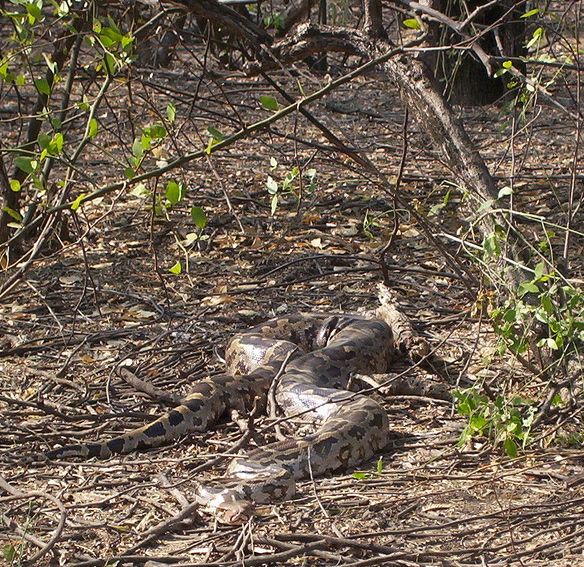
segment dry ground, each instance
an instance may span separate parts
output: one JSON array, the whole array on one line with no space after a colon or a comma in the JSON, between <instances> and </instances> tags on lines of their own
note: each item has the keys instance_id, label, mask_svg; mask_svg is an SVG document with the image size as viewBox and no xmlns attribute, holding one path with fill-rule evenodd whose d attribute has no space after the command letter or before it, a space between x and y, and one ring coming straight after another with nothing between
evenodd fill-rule
<instances>
[{"instance_id":1,"label":"dry ground","mask_svg":"<svg viewBox=\"0 0 584 567\"><path fill-rule=\"evenodd\" d=\"M0 455L16 456L66 443L103 439L139 425L163 411L164 405L123 382L113 371L126 358L139 367L141 377L163 390L184 394L193 381L221 369L219 358L229 335L272 315L302 310L352 312L376 307L376 285L383 276L374 261L393 230L395 214L401 223L389 254L389 282L418 332L429 340L445 365L409 370L414 375L461 387L486 380L527 396L541 395L541 385L510 358L494 358L495 338L488 323L472 309L474 301L405 211L394 211L393 199L352 169L347 159L331 150L315 129L296 117L175 173L189 187L185 199L164 216L151 216L151 199L121 191L84 205L77 225L69 220L71 239L45 256L0 305ZM584 565L584 460L577 434L545 437L513 459L479 441L460 450L455 444L465 423L448 403L416 396L384 397L395 439L376 462L363 463L363 479L347 474L301 482L294 500L260 508L256 517L243 526L222 526L196 508L185 517L176 516L192 499L193 479L220 476L229 459L207 468L209 460L226 453L242 433L228 422L203 435L191 435L166 448L97 462L59 462L32 467L0 465L3 478L22 494L16 497L0 496L2 544L16 546L15 566L55 536L50 549L35 565L328 565ZM201 80L192 61L172 71L142 72L145 86L135 89L131 104L122 85L102 118L111 128L83 164L95 184L120 179L122 167L113 165L110 156L121 158L127 138L125 116L139 125L154 119L152 109L174 100L183 130L166 149L172 154L206 139L205 127L213 125L229 133L239 115L258 116L257 97L270 89L260 80L232 74ZM463 113L466 125L494 173L504 179L515 161L517 204L562 224L569 186L569 167L573 152L573 125L557 110L544 105L528 131L517 137L514 156L509 153L509 132L497 106ZM310 109L324 122L370 156L388 176L396 176L401 152L403 109L395 92L379 77L371 76L357 80ZM431 150L420 126L412 123L402 191L424 213L443 201L449 175ZM295 163L316 168L316 191L301 196L285 195L272 218L266 183L268 173L279 181ZM184 244L193 229L188 210L194 205L203 207L210 221L198 243ZM455 231L458 195L454 194L437 219L437 231ZM275 438L269 419L261 418L253 425L260 443ZM217 116L226 97L234 105L228 117ZM168 269L179 259L184 273L175 276ZM575 259L582 258L582 240L573 242ZM311 90L323 78L302 77ZM396 367L396 373L412 366L406 360ZM276 172L270 170L271 156L280 163Z\"/></svg>"}]
</instances>

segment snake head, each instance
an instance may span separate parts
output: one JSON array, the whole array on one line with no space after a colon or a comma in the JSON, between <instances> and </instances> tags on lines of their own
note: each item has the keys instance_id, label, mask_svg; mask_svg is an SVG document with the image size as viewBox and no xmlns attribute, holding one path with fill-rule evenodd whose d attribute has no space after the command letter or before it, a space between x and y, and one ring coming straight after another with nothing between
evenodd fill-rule
<instances>
[{"instance_id":1,"label":"snake head","mask_svg":"<svg viewBox=\"0 0 584 567\"><path fill-rule=\"evenodd\" d=\"M240 500L238 501L224 502L217 506L214 511L215 516L220 523L230 525L240 525L246 523L253 516L254 512L253 504L248 501Z\"/></svg>"},{"instance_id":2,"label":"snake head","mask_svg":"<svg viewBox=\"0 0 584 567\"><path fill-rule=\"evenodd\" d=\"M318 348L322 348L326 346L333 337L335 333L339 330L339 316L330 316L323 322L319 330L316 337L316 345Z\"/></svg>"},{"instance_id":3,"label":"snake head","mask_svg":"<svg viewBox=\"0 0 584 567\"><path fill-rule=\"evenodd\" d=\"M216 484L212 482L206 483L199 483L196 490L196 501L204 507L206 511L214 515L220 523L231 525L239 525L248 521L254 513L253 503L249 500L240 492L236 486L230 486L234 481L223 484Z\"/></svg>"}]
</instances>

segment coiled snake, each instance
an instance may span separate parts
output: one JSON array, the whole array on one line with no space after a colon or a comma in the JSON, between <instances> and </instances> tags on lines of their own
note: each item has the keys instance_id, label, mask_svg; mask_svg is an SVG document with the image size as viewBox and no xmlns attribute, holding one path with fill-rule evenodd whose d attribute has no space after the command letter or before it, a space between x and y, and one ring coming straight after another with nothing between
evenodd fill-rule
<instances>
[{"instance_id":1,"label":"coiled snake","mask_svg":"<svg viewBox=\"0 0 584 567\"><path fill-rule=\"evenodd\" d=\"M384 321L352 315L295 314L272 319L236 336L229 342L225 355L228 373L199 381L181 404L151 423L107 441L67 446L29 457L29 461L98 457L106 458L115 453L125 453L161 445L188 432L207 430L229 409L249 411L255 403L265 405L268 391L273 380L278 375L274 390L276 403L287 416L303 413L305 417L321 424L317 431L302 438L268 444L233 459L228 468L226 477L211 483L199 483L196 493L197 501L214 510L223 522L236 523L248 517L254 504L290 498L295 490L295 480L353 466L367 459L387 444L388 417L384 409L370 397L345 391L351 373L369 374L385 372L396 349L390 327Z\"/></svg>"}]
</instances>

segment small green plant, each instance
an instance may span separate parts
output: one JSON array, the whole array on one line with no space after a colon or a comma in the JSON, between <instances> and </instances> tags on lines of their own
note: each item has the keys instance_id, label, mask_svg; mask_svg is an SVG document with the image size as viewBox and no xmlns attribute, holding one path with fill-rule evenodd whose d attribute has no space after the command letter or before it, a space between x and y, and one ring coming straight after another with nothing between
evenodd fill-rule
<instances>
[{"instance_id":1,"label":"small green plant","mask_svg":"<svg viewBox=\"0 0 584 567\"><path fill-rule=\"evenodd\" d=\"M543 325L545 336L539 338L536 345L539 348L548 348L560 355L555 357L559 359L563 353L567 353L578 342L584 341L584 291L568 284L554 272L546 273L546 264L542 261L535 266L533 278L519 284L516 294L508 298L502 306L490 312L499 341L499 351L502 355L507 349L516 354L523 354L529 347L529 331L533 325L534 319Z\"/></svg>"},{"instance_id":2,"label":"small green plant","mask_svg":"<svg viewBox=\"0 0 584 567\"><path fill-rule=\"evenodd\" d=\"M131 149L132 155L129 159L129 166L125 169L124 174L128 179L132 179L137 173L146 157L151 153L158 148L162 141L167 137L168 133L166 127L161 124L153 124L155 125L143 127L141 135L134 139Z\"/></svg>"},{"instance_id":3,"label":"small green plant","mask_svg":"<svg viewBox=\"0 0 584 567\"><path fill-rule=\"evenodd\" d=\"M264 27L279 30L283 29L283 23L284 25L283 17L283 13L276 13L272 12L271 14L266 15L263 19Z\"/></svg>"},{"instance_id":4,"label":"small green plant","mask_svg":"<svg viewBox=\"0 0 584 567\"><path fill-rule=\"evenodd\" d=\"M12 564L15 560L18 554L18 548L19 546L12 543L8 543L3 546L3 555L2 553L4 559L8 564Z\"/></svg>"},{"instance_id":5,"label":"small green plant","mask_svg":"<svg viewBox=\"0 0 584 567\"><path fill-rule=\"evenodd\" d=\"M375 466L375 470L370 472L361 471L353 472L352 477L358 480L362 480L367 479L379 477L383 472L383 458L384 457L380 456L377 461Z\"/></svg>"},{"instance_id":6,"label":"small green plant","mask_svg":"<svg viewBox=\"0 0 584 567\"><path fill-rule=\"evenodd\" d=\"M12 158L9 186L4 193L1 232L4 227L21 230L23 219L22 210L31 198L42 208L52 201L56 188L63 193L66 201L73 186L71 179L85 147L98 142L104 130L96 112L115 76L132 62L134 54L134 38L131 32L123 32L113 18L93 15L90 26L80 11L67 2L47 2L43 0L13 0L0 9L0 15L11 21L13 32L7 36L0 59L0 82L8 88L12 87L25 90L37 99L31 116L23 114L18 117L21 125L15 130L28 131L16 147L7 149ZM83 94L76 99L78 89L71 85L86 72L94 74L96 86L101 83L99 91L82 88ZM58 20L63 26L53 51L46 49L47 26L54 26ZM67 64L83 45L83 73L68 68ZM83 133L80 139L70 134L72 123L83 126ZM87 195L81 194L74 200L72 211L77 210ZM76 38L84 40L75 44ZM5 164L10 167L10 159Z\"/></svg>"},{"instance_id":7,"label":"small green plant","mask_svg":"<svg viewBox=\"0 0 584 567\"><path fill-rule=\"evenodd\" d=\"M373 231L379 228L379 224L377 220L371 216L371 212L367 209L364 216L362 225L363 231L369 239L373 240L375 237Z\"/></svg>"},{"instance_id":8,"label":"small green plant","mask_svg":"<svg viewBox=\"0 0 584 567\"><path fill-rule=\"evenodd\" d=\"M441 211L449 204L451 197L452 192L452 188L449 188L444 195L439 203L436 204L431 207L428 213L428 216L433 217L438 216Z\"/></svg>"},{"instance_id":9,"label":"small green plant","mask_svg":"<svg viewBox=\"0 0 584 567\"><path fill-rule=\"evenodd\" d=\"M293 167L284 174L280 181L275 180L275 173L279 167L278 161L274 157L270 157L270 169L274 175L267 175L266 186L267 190L271 198L271 214L274 215L283 196L293 195L297 200L300 198L300 188L301 186L304 194L312 194L316 188L316 178L317 172L315 168L310 168L303 171L303 181L302 186L298 179L300 174L300 169L296 166Z\"/></svg>"},{"instance_id":10,"label":"small green plant","mask_svg":"<svg viewBox=\"0 0 584 567\"><path fill-rule=\"evenodd\" d=\"M210 136L205 152L209 155L212 153L214 146L225 140L227 136L218 129L211 126L207 128L207 131Z\"/></svg>"},{"instance_id":11,"label":"small green plant","mask_svg":"<svg viewBox=\"0 0 584 567\"><path fill-rule=\"evenodd\" d=\"M457 412L469 420L459 439L458 446L463 447L472 439L478 437L484 437L497 446L501 446L506 454L510 457L517 456L519 449L523 450L531 440L530 434L537 409L527 400L519 396L513 396L510 400L498 395L493 401L475 387L463 390L458 390L453 393L455 399Z\"/></svg>"}]
</instances>

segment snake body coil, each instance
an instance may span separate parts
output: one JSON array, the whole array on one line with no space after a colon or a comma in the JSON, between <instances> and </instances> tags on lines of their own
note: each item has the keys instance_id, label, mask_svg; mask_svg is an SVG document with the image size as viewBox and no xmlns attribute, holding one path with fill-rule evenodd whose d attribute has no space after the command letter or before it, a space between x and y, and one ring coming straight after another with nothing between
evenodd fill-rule
<instances>
[{"instance_id":1,"label":"snake body coil","mask_svg":"<svg viewBox=\"0 0 584 567\"><path fill-rule=\"evenodd\" d=\"M274 377L279 376L274 388L276 402L285 415L303 414L303 418L321 424L317 431L302 438L272 443L237 457L229 465L226 478L197 484L196 500L218 513L223 521L233 523L248 518L254 503L267 502L288 498L294 494L294 480L350 467L368 459L387 444L388 418L385 410L370 397L345 391L351 373L371 374L385 372L395 351L391 329L384 321L352 315L326 315L301 313L272 319L232 338L225 353L228 373L199 381L183 403L151 423L104 442L70 445L33 456L30 461L96 457L105 459L114 453L125 453L162 445L186 433L207 430L229 409L250 410L255 402L265 405L267 394Z\"/></svg>"}]
</instances>

